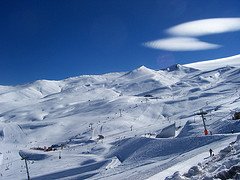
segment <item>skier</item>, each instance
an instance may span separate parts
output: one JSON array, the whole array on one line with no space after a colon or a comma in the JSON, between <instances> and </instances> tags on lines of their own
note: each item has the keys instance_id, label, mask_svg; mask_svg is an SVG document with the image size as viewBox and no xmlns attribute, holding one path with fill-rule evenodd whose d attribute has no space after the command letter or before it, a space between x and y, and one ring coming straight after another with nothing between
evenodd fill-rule
<instances>
[{"instance_id":1,"label":"skier","mask_svg":"<svg viewBox=\"0 0 240 180\"><path fill-rule=\"evenodd\" d=\"M211 149L209 151L210 153L210 157L213 156L213 150Z\"/></svg>"}]
</instances>

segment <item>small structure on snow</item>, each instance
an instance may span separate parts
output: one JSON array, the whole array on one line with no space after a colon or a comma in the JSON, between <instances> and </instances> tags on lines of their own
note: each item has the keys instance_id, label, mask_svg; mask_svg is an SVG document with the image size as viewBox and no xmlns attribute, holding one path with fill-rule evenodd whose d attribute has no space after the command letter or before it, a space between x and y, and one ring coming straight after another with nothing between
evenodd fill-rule
<instances>
[{"instance_id":1,"label":"small structure on snow","mask_svg":"<svg viewBox=\"0 0 240 180\"><path fill-rule=\"evenodd\" d=\"M104 136L102 135L98 135L98 138L96 139L100 140L104 139Z\"/></svg>"},{"instance_id":2,"label":"small structure on snow","mask_svg":"<svg viewBox=\"0 0 240 180\"><path fill-rule=\"evenodd\" d=\"M144 97L148 97L149 98L154 97L150 94L146 94L145 96L144 94Z\"/></svg>"},{"instance_id":3,"label":"small structure on snow","mask_svg":"<svg viewBox=\"0 0 240 180\"><path fill-rule=\"evenodd\" d=\"M233 120L239 120L240 118L240 112L235 112L233 116Z\"/></svg>"},{"instance_id":4,"label":"small structure on snow","mask_svg":"<svg viewBox=\"0 0 240 180\"><path fill-rule=\"evenodd\" d=\"M173 124L172 124L162 129L160 133L157 134L156 138L164 138L175 137L176 129L175 123Z\"/></svg>"}]
</instances>

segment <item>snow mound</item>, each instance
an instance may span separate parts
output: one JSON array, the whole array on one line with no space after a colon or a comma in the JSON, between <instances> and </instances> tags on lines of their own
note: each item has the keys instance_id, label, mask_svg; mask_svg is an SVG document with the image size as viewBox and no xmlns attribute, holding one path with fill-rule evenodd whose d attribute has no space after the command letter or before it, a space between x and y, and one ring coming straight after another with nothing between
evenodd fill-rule
<instances>
[{"instance_id":1,"label":"snow mound","mask_svg":"<svg viewBox=\"0 0 240 180\"><path fill-rule=\"evenodd\" d=\"M32 160L38 161L43 160L49 157L51 155L47 155L47 154L34 151L27 150L29 151L23 150L21 150L20 149L19 154L23 159Z\"/></svg>"},{"instance_id":2,"label":"snow mound","mask_svg":"<svg viewBox=\"0 0 240 180\"><path fill-rule=\"evenodd\" d=\"M14 86L16 87L10 87L10 86L3 88L4 87L0 87L0 102L3 101L3 102L14 101L19 101L33 99L38 99L51 94L58 93L60 92L63 85L64 84L60 81L53 81L43 80L39 80L25 85Z\"/></svg>"},{"instance_id":3,"label":"snow mound","mask_svg":"<svg viewBox=\"0 0 240 180\"><path fill-rule=\"evenodd\" d=\"M112 169L120 165L122 163L120 161L117 157L113 157L111 161L106 167L106 169Z\"/></svg>"},{"instance_id":4,"label":"snow mound","mask_svg":"<svg viewBox=\"0 0 240 180\"><path fill-rule=\"evenodd\" d=\"M202 135L203 129L202 125L200 125L192 121L187 121L184 126L180 132L177 137L181 138L182 137L186 137L198 134L200 135L201 133Z\"/></svg>"},{"instance_id":5,"label":"snow mound","mask_svg":"<svg viewBox=\"0 0 240 180\"><path fill-rule=\"evenodd\" d=\"M195 137L175 138L165 138L161 139L145 138L133 138L125 140L119 143L122 145L120 147L116 147L110 151L110 152L109 156L112 157L117 156L121 162L128 163L134 162L138 161L139 164L144 162L145 161L150 161L150 160L155 158L159 160L163 160L168 158L170 156L183 153L189 151L221 139L225 137L222 136L203 136L199 137Z\"/></svg>"},{"instance_id":6,"label":"snow mound","mask_svg":"<svg viewBox=\"0 0 240 180\"><path fill-rule=\"evenodd\" d=\"M164 138L175 137L176 129L175 123L171 125L164 128L159 132L158 133L156 137L157 138Z\"/></svg>"}]
</instances>

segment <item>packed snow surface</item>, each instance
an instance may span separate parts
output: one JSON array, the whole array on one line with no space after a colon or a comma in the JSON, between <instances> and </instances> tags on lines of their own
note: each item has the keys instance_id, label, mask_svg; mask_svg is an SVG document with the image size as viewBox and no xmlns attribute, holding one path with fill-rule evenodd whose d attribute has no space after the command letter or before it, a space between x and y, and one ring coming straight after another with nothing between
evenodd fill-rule
<instances>
[{"instance_id":1,"label":"packed snow surface","mask_svg":"<svg viewBox=\"0 0 240 180\"><path fill-rule=\"evenodd\" d=\"M30 177L35 180L56 179L144 179L206 179L227 177L238 179L239 175L240 138L240 120L233 120L234 113L240 111L240 94L239 90L240 80L240 55L215 61L200 62L186 65L175 65L163 70L153 70L143 66L130 72L112 73L101 75L88 75L70 78L58 81L39 80L29 84L14 86L0 86L0 179L8 180L27 179L25 163L24 158L28 164ZM163 138L155 138L158 134L173 124L176 128L175 137ZM203 111L207 113L204 117L209 135L204 135L203 122L199 113ZM214 151L215 156L209 158L209 148Z\"/></svg>"}]
</instances>

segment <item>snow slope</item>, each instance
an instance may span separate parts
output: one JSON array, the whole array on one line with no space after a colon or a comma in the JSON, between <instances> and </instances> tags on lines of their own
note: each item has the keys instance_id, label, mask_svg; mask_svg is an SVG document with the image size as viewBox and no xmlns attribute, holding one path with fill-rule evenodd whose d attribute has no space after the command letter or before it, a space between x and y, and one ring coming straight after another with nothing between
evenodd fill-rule
<instances>
[{"instance_id":1,"label":"snow slope","mask_svg":"<svg viewBox=\"0 0 240 180\"><path fill-rule=\"evenodd\" d=\"M236 55L234 56L228 57L214 60L210 60L206 61L193 63L189 64L185 64L184 66L198 69L203 70L207 70L216 69L220 67L227 66L240 67L240 55Z\"/></svg>"},{"instance_id":2,"label":"snow slope","mask_svg":"<svg viewBox=\"0 0 240 180\"><path fill-rule=\"evenodd\" d=\"M221 149L219 153L212 157L204 158L205 160L202 162L194 165L184 173L182 174L178 171L173 174L173 175L166 178L167 180L178 179L184 180L191 179L223 179L240 179L240 158L239 160L240 152L240 135L239 135L236 140L228 144L225 148ZM161 174L156 174L152 179L160 178ZM175 167L174 166L175 170L179 168ZM195 157L196 161L197 157Z\"/></svg>"},{"instance_id":3,"label":"snow slope","mask_svg":"<svg viewBox=\"0 0 240 180\"><path fill-rule=\"evenodd\" d=\"M237 56L226 60L217 60L218 64L214 66L212 62L204 62L192 65L175 65L163 70L156 71L143 66L130 72L114 73L99 75L88 75L70 78L58 81L41 80L24 85L14 86L0 86L0 179L26 179L25 165L21 157L27 158L29 167L30 177L37 180L44 179L136 179L192 178L212 177L218 174L220 170L209 172L209 167L205 168L206 163L211 163L214 168L221 160L216 158L216 162L208 158L208 149L212 148L217 156L218 152L231 142L235 141L240 131L240 121L232 120L232 116L235 111L239 111L240 99L239 87L240 83L240 63L236 62ZM176 126L176 137L166 138L155 138L160 131L174 122ZM213 134L205 136L203 132L204 128L200 116L196 115L201 108L207 112L206 119L207 129ZM225 169L230 169L238 163L235 159L237 155L231 156L227 154L226 162L233 160ZM191 174L194 170L202 173ZM51 147L48 151L43 151Z\"/></svg>"}]
</instances>

